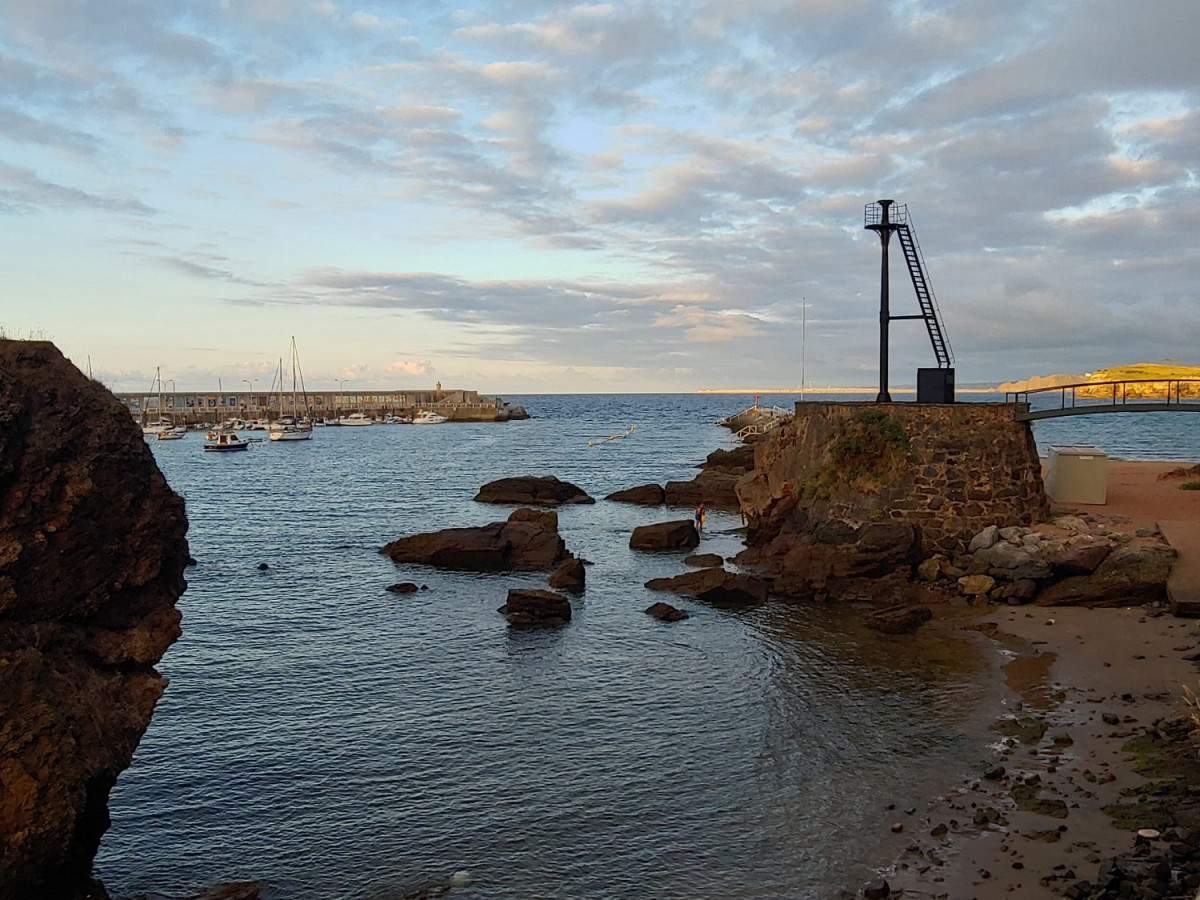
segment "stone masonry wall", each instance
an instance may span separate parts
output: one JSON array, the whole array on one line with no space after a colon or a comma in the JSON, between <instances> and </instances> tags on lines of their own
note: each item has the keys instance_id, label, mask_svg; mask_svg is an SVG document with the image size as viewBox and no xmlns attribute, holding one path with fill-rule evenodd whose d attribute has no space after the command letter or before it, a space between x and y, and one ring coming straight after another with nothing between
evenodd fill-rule
<instances>
[{"instance_id":1,"label":"stone masonry wall","mask_svg":"<svg viewBox=\"0 0 1200 900\"><path fill-rule=\"evenodd\" d=\"M1012 404L943 404L836 402L797 402L795 418L761 440L756 447L755 469L738 483L739 502L749 524L748 543L763 543L783 531L810 531L823 521L838 519L860 522L894 522L910 524L918 530L921 553L953 552L965 546L972 536L988 525L1029 525L1044 519L1048 510L1035 443L1028 423L1014 421ZM895 441L876 468L839 464L836 460L845 456L848 435L867 435L866 452L870 452L871 429L880 430ZM896 425L904 432L898 439Z\"/></svg>"}]
</instances>

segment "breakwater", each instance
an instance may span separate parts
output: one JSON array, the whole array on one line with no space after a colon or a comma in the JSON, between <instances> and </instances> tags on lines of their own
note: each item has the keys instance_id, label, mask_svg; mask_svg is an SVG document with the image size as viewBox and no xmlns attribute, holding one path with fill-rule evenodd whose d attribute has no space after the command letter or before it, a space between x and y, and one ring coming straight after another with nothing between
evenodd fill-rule
<instances>
[{"instance_id":1,"label":"breakwater","mask_svg":"<svg viewBox=\"0 0 1200 900\"><path fill-rule=\"evenodd\" d=\"M206 392L120 393L115 394L139 423L165 418L177 424L192 425L219 422L227 418L274 419L280 416L302 414L309 409L314 415L330 417L359 412L374 417L411 415L418 411L430 410L445 416L452 422L493 422L529 418L523 406L511 404L498 397L486 397L473 390L435 390L422 391L307 391L293 399L291 392L231 391Z\"/></svg>"}]
</instances>

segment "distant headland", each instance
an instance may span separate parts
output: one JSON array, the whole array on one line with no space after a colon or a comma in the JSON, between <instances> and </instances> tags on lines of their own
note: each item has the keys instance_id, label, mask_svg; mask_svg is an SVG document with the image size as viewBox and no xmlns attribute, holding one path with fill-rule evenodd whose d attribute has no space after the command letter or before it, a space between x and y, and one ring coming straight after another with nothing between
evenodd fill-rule
<instances>
[{"instance_id":1,"label":"distant headland","mask_svg":"<svg viewBox=\"0 0 1200 900\"><path fill-rule=\"evenodd\" d=\"M1075 374L1056 374L1041 376L1034 376L1022 381L1001 383L996 390L1007 392L1022 392L1071 384L1131 381L1166 381L1182 379L1200 379L1200 366L1185 366L1170 360L1162 363L1139 363L1122 365L1101 369L1081 375Z\"/></svg>"}]
</instances>

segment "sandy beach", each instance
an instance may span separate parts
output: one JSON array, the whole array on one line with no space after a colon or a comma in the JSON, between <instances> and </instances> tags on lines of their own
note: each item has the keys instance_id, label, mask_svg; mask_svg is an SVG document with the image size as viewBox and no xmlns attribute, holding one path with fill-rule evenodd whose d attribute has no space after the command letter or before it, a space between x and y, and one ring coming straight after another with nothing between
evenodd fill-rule
<instances>
[{"instance_id":1,"label":"sandy beach","mask_svg":"<svg viewBox=\"0 0 1200 900\"><path fill-rule=\"evenodd\" d=\"M998 703L1010 725L997 733L994 748L982 748L981 758L993 760L957 790L906 818L907 849L885 876L895 896L974 900L1057 897L1080 879L1095 879L1102 862L1134 848L1136 833L1116 827L1102 808L1121 799L1122 791L1145 783L1122 746L1158 719L1184 716L1183 686L1198 689L1198 666L1186 658L1200 651L1200 620L1175 618L1162 608L1094 609L992 605L958 626L981 629L1004 676ZM1200 491L1181 491L1182 478L1158 478L1181 464L1110 461L1105 505L1054 505L1055 511L1090 516L1116 530L1128 532L1174 522L1169 533L1182 554L1176 569L1191 573L1200 562ZM1012 794L1015 782L1033 780L1031 794L1048 801L1054 815L1017 809Z\"/></svg>"}]
</instances>

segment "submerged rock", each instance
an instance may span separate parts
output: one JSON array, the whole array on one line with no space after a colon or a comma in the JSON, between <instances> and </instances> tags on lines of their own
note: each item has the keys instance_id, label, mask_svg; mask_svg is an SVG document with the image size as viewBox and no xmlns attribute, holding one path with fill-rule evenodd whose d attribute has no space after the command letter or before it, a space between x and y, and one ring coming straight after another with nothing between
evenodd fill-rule
<instances>
[{"instance_id":1,"label":"submerged rock","mask_svg":"<svg viewBox=\"0 0 1200 900\"><path fill-rule=\"evenodd\" d=\"M684 620L689 618L689 614L685 611L664 602L659 601L653 604L645 610L646 613L661 621L670 623Z\"/></svg>"},{"instance_id":2,"label":"submerged rock","mask_svg":"<svg viewBox=\"0 0 1200 900\"><path fill-rule=\"evenodd\" d=\"M174 604L185 589L184 572L189 559L184 501L170 490L127 409L100 384L88 379L49 343L0 341L0 893L6 898L66 896L88 884L92 860L109 821L106 801L119 774L127 767L167 682L153 667L180 634L180 615Z\"/></svg>"},{"instance_id":3,"label":"submerged rock","mask_svg":"<svg viewBox=\"0 0 1200 900\"><path fill-rule=\"evenodd\" d=\"M572 611L569 601L562 595L552 591L519 588L509 590L506 604L497 610L506 616L510 625L560 627L571 619Z\"/></svg>"}]
</instances>

